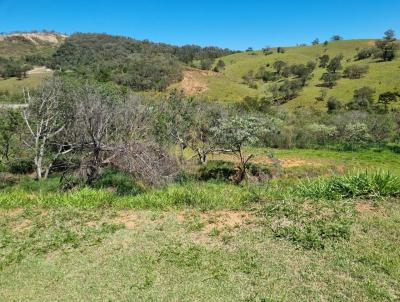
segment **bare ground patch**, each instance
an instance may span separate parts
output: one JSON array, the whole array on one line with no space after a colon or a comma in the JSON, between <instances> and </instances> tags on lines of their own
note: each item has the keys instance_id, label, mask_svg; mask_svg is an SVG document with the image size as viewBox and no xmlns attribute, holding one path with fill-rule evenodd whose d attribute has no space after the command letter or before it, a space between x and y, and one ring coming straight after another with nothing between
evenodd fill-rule
<instances>
[{"instance_id":1,"label":"bare ground patch","mask_svg":"<svg viewBox=\"0 0 400 302\"><path fill-rule=\"evenodd\" d=\"M212 236L216 237L239 229L247 225L251 225L254 218L251 213L244 211L220 210L204 212L199 214L190 212L178 212L175 217L180 224L191 224L195 220L199 227L198 229L191 232L191 237L195 242L204 243L208 243Z\"/></svg>"},{"instance_id":2,"label":"bare ground patch","mask_svg":"<svg viewBox=\"0 0 400 302\"><path fill-rule=\"evenodd\" d=\"M190 96L202 93L208 90L208 88L207 83L203 80L200 78L203 76L214 76L217 74L216 73L209 71L198 70L192 69L194 70L188 70L184 71L184 75L183 79L180 84L180 88L183 90L185 94Z\"/></svg>"},{"instance_id":3,"label":"bare ground patch","mask_svg":"<svg viewBox=\"0 0 400 302\"><path fill-rule=\"evenodd\" d=\"M279 162L282 166L284 168L290 168L304 166L320 166L323 164L320 162L318 162L314 160L309 160L293 158L285 158L281 159L279 158ZM259 164L270 165L275 163L277 161L272 159L267 156L259 155L257 155L250 161ZM239 162L237 158L234 156L230 154L217 154L210 157L213 159L218 160L222 160L234 162Z\"/></svg>"}]
</instances>

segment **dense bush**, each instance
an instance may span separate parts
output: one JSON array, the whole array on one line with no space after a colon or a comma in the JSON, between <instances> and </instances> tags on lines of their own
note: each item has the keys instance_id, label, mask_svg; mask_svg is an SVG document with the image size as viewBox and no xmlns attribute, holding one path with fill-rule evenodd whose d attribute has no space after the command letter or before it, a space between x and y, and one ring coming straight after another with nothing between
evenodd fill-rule
<instances>
[{"instance_id":1,"label":"dense bush","mask_svg":"<svg viewBox=\"0 0 400 302\"><path fill-rule=\"evenodd\" d=\"M232 181L235 176L238 172L238 168L235 163L219 160L213 160L209 161L198 170L198 178L203 181L212 180L217 180ZM269 179L273 177L271 170L264 166L259 165L254 163L248 162L246 165L246 170L249 176L261 181Z\"/></svg>"},{"instance_id":2,"label":"dense bush","mask_svg":"<svg viewBox=\"0 0 400 302\"><path fill-rule=\"evenodd\" d=\"M368 71L368 66L366 65L353 65L346 67L344 71L344 77L351 79L358 79L365 75Z\"/></svg>"},{"instance_id":3,"label":"dense bush","mask_svg":"<svg viewBox=\"0 0 400 302\"><path fill-rule=\"evenodd\" d=\"M234 176L236 172L234 163L220 160L211 160L213 161L208 161L205 165L201 166L198 172L199 174L199 179L201 180L205 180L205 181L214 179L215 180L229 180Z\"/></svg>"},{"instance_id":4,"label":"dense bush","mask_svg":"<svg viewBox=\"0 0 400 302\"><path fill-rule=\"evenodd\" d=\"M11 173L18 174L26 174L34 172L34 164L33 160L29 159L18 159L11 161L9 164L9 170Z\"/></svg>"},{"instance_id":5,"label":"dense bush","mask_svg":"<svg viewBox=\"0 0 400 302\"><path fill-rule=\"evenodd\" d=\"M142 187L138 185L134 178L130 174L111 168L107 168L91 185L96 188L108 188L115 189L116 193L123 195L136 195L144 191L143 190Z\"/></svg>"}]
</instances>

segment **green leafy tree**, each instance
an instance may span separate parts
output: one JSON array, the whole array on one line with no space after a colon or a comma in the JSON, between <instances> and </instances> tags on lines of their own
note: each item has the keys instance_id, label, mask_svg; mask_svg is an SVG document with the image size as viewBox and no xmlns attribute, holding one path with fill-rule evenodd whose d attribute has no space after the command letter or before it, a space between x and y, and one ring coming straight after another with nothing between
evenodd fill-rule
<instances>
[{"instance_id":1,"label":"green leafy tree","mask_svg":"<svg viewBox=\"0 0 400 302\"><path fill-rule=\"evenodd\" d=\"M339 35L335 35L331 37L331 41L337 41L344 40L342 39L344 38Z\"/></svg>"},{"instance_id":2,"label":"green leafy tree","mask_svg":"<svg viewBox=\"0 0 400 302\"><path fill-rule=\"evenodd\" d=\"M221 122L219 126L214 128L213 130L215 138L219 151L233 154L238 158L239 162L238 172L235 177L235 181L237 184L243 181L246 176L247 163L253 158L254 154L246 155L243 147L256 144L259 140L261 136L267 132L272 131L271 125L267 124L264 120L254 117L240 117L236 116L236 117L225 119Z\"/></svg>"},{"instance_id":3,"label":"green leafy tree","mask_svg":"<svg viewBox=\"0 0 400 302\"><path fill-rule=\"evenodd\" d=\"M337 84L337 80L341 77L336 73L330 72L326 72L328 73L324 73L321 77L322 82L323 80L323 84L321 84L325 87L331 88L331 89Z\"/></svg>"},{"instance_id":4,"label":"green leafy tree","mask_svg":"<svg viewBox=\"0 0 400 302\"><path fill-rule=\"evenodd\" d=\"M320 64L319 62L319 67L324 68L326 68L328 64L330 59L329 55L325 54L319 57Z\"/></svg>"},{"instance_id":5,"label":"green leafy tree","mask_svg":"<svg viewBox=\"0 0 400 302\"><path fill-rule=\"evenodd\" d=\"M335 73L343 68L341 62L343 58L343 55L340 54L331 59L329 63L326 68L327 68L327 71L331 73Z\"/></svg>"},{"instance_id":6,"label":"green leafy tree","mask_svg":"<svg viewBox=\"0 0 400 302\"><path fill-rule=\"evenodd\" d=\"M388 108L389 104L390 104L397 101L397 93L393 92L386 92L379 95L378 103L383 104L384 106L385 111L388 111Z\"/></svg>"},{"instance_id":7,"label":"green leafy tree","mask_svg":"<svg viewBox=\"0 0 400 302\"><path fill-rule=\"evenodd\" d=\"M385 61L392 61L396 56L396 52L398 48L398 46L395 42L396 40L395 36L395 32L393 30L389 30L385 32L385 36L380 40L378 40L375 42L377 50L374 57L379 58Z\"/></svg>"},{"instance_id":8,"label":"green leafy tree","mask_svg":"<svg viewBox=\"0 0 400 302\"><path fill-rule=\"evenodd\" d=\"M273 63L274 70L275 69L277 74L281 74L281 73L283 69L283 68L287 66L287 63L281 60L278 60Z\"/></svg>"},{"instance_id":9,"label":"green leafy tree","mask_svg":"<svg viewBox=\"0 0 400 302\"><path fill-rule=\"evenodd\" d=\"M347 104L347 108L350 110L362 110L366 111L371 109L373 105L374 99L375 91L373 88L366 86L360 88L355 90L354 93L353 100L349 103Z\"/></svg>"},{"instance_id":10,"label":"green leafy tree","mask_svg":"<svg viewBox=\"0 0 400 302\"><path fill-rule=\"evenodd\" d=\"M312 41L312 45L318 45L320 42L318 38L316 38L316 39Z\"/></svg>"}]
</instances>

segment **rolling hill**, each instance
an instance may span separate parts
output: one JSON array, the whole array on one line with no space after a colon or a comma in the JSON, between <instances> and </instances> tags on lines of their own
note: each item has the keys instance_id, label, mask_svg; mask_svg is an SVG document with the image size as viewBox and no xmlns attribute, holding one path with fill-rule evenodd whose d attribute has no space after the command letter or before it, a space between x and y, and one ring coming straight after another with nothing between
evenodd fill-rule
<instances>
[{"instance_id":1,"label":"rolling hill","mask_svg":"<svg viewBox=\"0 0 400 302\"><path fill-rule=\"evenodd\" d=\"M375 89L377 95L383 92L400 88L400 57L390 62L379 62L375 59L355 60L355 56L360 49L374 46L374 40L345 40L331 42L326 46L322 45L289 47L285 49L285 53L277 53L276 49L272 49L272 54L266 55L261 51L255 51L236 53L222 58L225 64L225 70L221 73L197 71L193 69L187 74L190 80L185 77L182 84L173 86L183 88L190 91L198 91L198 94L209 99L230 102L242 101L245 96L256 96L260 97L269 95L268 88L276 82L263 83L261 80L257 81L257 89L251 88L241 78L250 71L256 72L260 67L264 67L268 70L273 71L272 65L276 60L281 60L291 64L300 64L318 60L321 55L328 54L331 58L342 53L344 57L342 63L344 67L355 64L368 65L369 71L365 76L359 79L353 79L341 78L333 89L328 89L327 98L333 96L346 103L352 98L354 90L364 86L369 86ZM282 105L290 110L300 106L309 106L326 111L326 103L315 100L320 94L321 87L316 86L321 83L320 79L325 70L317 66L308 84L299 94L296 98ZM193 86L197 86L203 88L199 90L191 90L183 85L188 82Z\"/></svg>"},{"instance_id":2,"label":"rolling hill","mask_svg":"<svg viewBox=\"0 0 400 302\"><path fill-rule=\"evenodd\" d=\"M307 84L296 97L286 102L282 106L290 110L300 107L312 107L322 111L326 111L326 100L333 96L343 103L347 103L352 99L354 90L367 85L376 90L375 100L381 93L400 89L400 55L392 61L382 62L372 58L357 61L355 57L359 50L375 45L375 39L330 41L327 45L321 44L309 46L286 47L284 53L278 53L276 48L271 48L267 56L263 50L256 51L236 52L215 48L202 48L192 45L180 47L130 39L131 38L93 34L78 34L70 37L50 32L32 32L0 35L0 57L17 60L25 60L30 57L37 61L43 60L44 64L32 64L33 66L56 65L60 68L77 70L78 74L91 74L96 79L111 81L127 86L135 90L152 90L156 87L164 87L158 83L176 81L166 89L182 89L189 95L199 96L213 101L228 102L240 102L246 97L267 97L271 95L270 88L283 82L283 78L266 82L257 79L252 89L242 78L250 72L256 73L261 68L273 72L273 63L279 60L292 64L305 64L313 60L317 66ZM327 93L324 102L316 99L321 94L320 79L326 69L318 67L318 58L326 53L331 58L340 54L344 57L342 61L343 69L351 65L368 65L368 73L359 79L341 78L333 89L324 89ZM21 91L24 86L33 87L46 75L41 73L33 73L21 80L14 78L0 79L0 91ZM147 67L160 61L165 65L162 69L162 78L157 79L157 85L141 85L142 78L149 79L149 74L157 74ZM199 69L201 57L215 59L214 66L220 58L226 66L219 72ZM182 75L169 76L170 70L180 73L179 68L172 68L170 62L183 66ZM168 76L173 80L162 80Z\"/></svg>"}]
</instances>

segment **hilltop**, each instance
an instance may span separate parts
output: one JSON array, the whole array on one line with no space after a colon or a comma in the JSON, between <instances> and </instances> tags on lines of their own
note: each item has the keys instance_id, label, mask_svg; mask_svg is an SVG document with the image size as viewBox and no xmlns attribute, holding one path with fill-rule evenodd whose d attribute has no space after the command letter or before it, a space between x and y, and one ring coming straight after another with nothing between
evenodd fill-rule
<instances>
[{"instance_id":1,"label":"hilltop","mask_svg":"<svg viewBox=\"0 0 400 302\"><path fill-rule=\"evenodd\" d=\"M50 55L67 37L66 35L58 33L52 32L13 32L15 33L3 34L0 35L0 57L11 58L21 58L19 57L35 54L46 54Z\"/></svg>"},{"instance_id":2,"label":"hilltop","mask_svg":"<svg viewBox=\"0 0 400 302\"><path fill-rule=\"evenodd\" d=\"M207 72L192 70L188 73L192 85L203 87L198 94L208 99L229 102L240 102L247 96L257 97L270 96L269 89L272 85L282 83L282 78L275 81L266 82L256 79L253 89L242 79L250 72L256 74L259 69L264 67L266 71L274 72L273 63L279 60L291 64L305 64L311 60L317 64L307 85L295 98L286 102L283 106L289 109L305 106L326 110L326 103L316 100L320 93L321 76L326 69L318 67L318 58L325 54L333 57L342 54L344 57L342 61L343 69L352 64L369 66L367 74L359 79L353 79L341 78L333 89L327 89L327 98L333 96L344 102L348 102L353 96L354 90L364 86L370 86L376 90L376 95L389 90L394 90L400 87L400 58L387 62L380 62L376 59L370 58L356 61L355 56L360 50L375 45L375 40L367 39L363 40L351 40L331 41L326 46L322 44L309 46L286 47L284 53L278 53L276 48L271 48L267 56L263 50L237 53L222 57L225 67L222 72ZM173 88L179 87L185 89L185 85L177 85ZM183 84L187 83L188 79L184 78Z\"/></svg>"}]
</instances>

